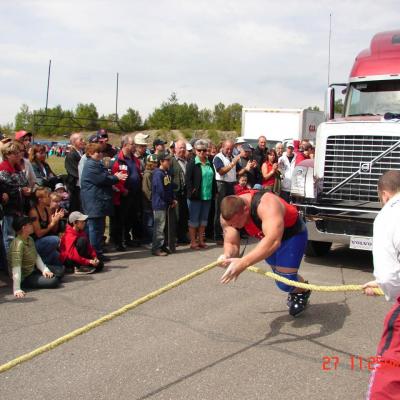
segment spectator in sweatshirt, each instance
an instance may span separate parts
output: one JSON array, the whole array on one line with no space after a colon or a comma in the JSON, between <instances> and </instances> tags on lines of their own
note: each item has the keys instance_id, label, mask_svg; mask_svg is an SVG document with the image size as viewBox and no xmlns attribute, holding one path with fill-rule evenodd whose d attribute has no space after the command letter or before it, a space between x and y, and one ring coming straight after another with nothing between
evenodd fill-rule
<instances>
[{"instance_id":1,"label":"spectator in sweatshirt","mask_svg":"<svg viewBox=\"0 0 400 400\"><path fill-rule=\"evenodd\" d=\"M95 251L91 245L85 230L86 221L88 216L76 211L74 211L69 215L68 222L65 233L62 237L60 245L60 257L62 261L67 268L74 269L74 274L90 274L97 271L101 271L105 264L99 260Z\"/></svg>"},{"instance_id":2,"label":"spectator in sweatshirt","mask_svg":"<svg viewBox=\"0 0 400 400\"><path fill-rule=\"evenodd\" d=\"M158 162L157 156L155 154L151 154L147 156L145 168L142 181L142 193L143 197L142 200L143 208L142 212L143 218L144 237L144 242L147 244L152 242L154 221L152 205L152 178L154 169L157 168Z\"/></svg>"},{"instance_id":3,"label":"spectator in sweatshirt","mask_svg":"<svg viewBox=\"0 0 400 400\"><path fill-rule=\"evenodd\" d=\"M154 220L152 250L152 254L156 256L167 256L171 251L166 247L164 231L166 222L166 215L168 207L175 207L176 201L173 196L171 177L168 172L170 168L171 156L164 151L157 153L158 161L160 165L154 170L152 180L152 204Z\"/></svg>"}]
</instances>

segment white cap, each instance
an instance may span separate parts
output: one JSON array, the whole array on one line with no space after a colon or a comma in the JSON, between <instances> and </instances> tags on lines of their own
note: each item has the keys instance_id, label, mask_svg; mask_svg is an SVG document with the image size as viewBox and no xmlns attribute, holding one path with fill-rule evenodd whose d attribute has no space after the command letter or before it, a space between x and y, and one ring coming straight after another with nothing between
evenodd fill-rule
<instances>
[{"instance_id":1,"label":"white cap","mask_svg":"<svg viewBox=\"0 0 400 400\"><path fill-rule=\"evenodd\" d=\"M246 143L246 140L242 137L238 137L237 139L236 137L235 144L239 144Z\"/></svg>"},{"instance_id":2,"label":"white cap","mask_svg":"<svg viewBox=\"0 0 400 400\"><path fill-rule=\"evenodd\" d=\"M137 145L146 145L148 144L146 140L150 137L149 136L148 134L139 133L135 135L134 139L134 143Z\"/></svg>"},{"instance_id":3,"label":"white cap","mask_svg":"<svg viewBox=\"0 0 400 400\"><path fill-rule=\"evenodd\" d=\"M65 189L65 185L64 187L63 183L57 183L55 186L55 190L57 190L61 188Z\"/></svg>"},{"instance_id":4,"label":"white cap","mask_svg":"<svg viewBox=\"0 0 400 400\"><path fill-rule=\"evenodd\" d=\"M193 146L189 143L186 143L186 150L188 151L192 151L193 150Z\"/></svg>"},{"instance_id":5,"label":"white cap","mask_svg":"<svg viewBox=\"0 0 400 400\"><path fill-rule=\"evenodd\" d=\"M294 147L294 145L293 141L288 141L286 144L286 148L289 147L295 148Z\"/></svg>"},{"instance_id":6,"label":"white cap","mask_svg":"<svg viewBox=\"0 0 400 400\"><path fill-rule=\"evenodd\" d=\"M78 211L73 211L69 216L68 220L70 224L72 224L77 221L86 221L88 217L88 215L82 214L82 213Z\"/></svg>"}]
</instances>

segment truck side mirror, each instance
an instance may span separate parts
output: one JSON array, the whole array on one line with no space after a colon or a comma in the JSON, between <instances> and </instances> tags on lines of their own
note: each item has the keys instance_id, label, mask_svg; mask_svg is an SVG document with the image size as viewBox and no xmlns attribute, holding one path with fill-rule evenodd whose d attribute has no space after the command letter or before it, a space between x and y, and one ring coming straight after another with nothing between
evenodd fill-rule
<instances>
[{"instance_id":1,"label":"truck side mirror","mask_svg":"<svg viewBox=\"0 0 400 400\"><path fill-rule=\"evenodd\" d=\"M335 95L335 89L332 87L328 87L326 94L325 103L325 115L326 121L328 121L334 119L334 115Z\"/></svg>"}]
</instances>

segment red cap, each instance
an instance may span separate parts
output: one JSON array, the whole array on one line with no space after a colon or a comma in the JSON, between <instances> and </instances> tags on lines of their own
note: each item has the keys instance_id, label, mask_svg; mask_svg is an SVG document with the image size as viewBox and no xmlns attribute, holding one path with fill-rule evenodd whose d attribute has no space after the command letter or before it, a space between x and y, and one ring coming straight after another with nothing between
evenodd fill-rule
<instances>
[{"instance_id":1,"label":"red cap","mask_svg":"<svg viewBox=\"0 0 400 400\"><path fill-rule=\"evenodd\" d=\"M20 130L20 131L15 132L15 140L21 140L24 136L28 135L32 136L32 133L24 130Z\"/></svg>"}]
</instances>

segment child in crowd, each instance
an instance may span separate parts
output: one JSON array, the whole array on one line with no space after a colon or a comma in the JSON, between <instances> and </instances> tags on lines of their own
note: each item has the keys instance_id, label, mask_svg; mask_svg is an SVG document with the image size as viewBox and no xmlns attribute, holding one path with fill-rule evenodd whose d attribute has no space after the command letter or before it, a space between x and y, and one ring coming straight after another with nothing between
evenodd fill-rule
<instances>
[{"instance_id":1,"label":"child in crowd","mask_svg":"<svg viewBox=\"0 0 400 400\"><path fill-rule=\"evenodd\" d=\"M68 211L62 207L61 206L62 198L59 194L55 192L51 192L50 195L50 211L52 215L61 210L65 211L64 212L64 217L60 219L58 229L58 233L62 233L65 232L67 221Z\"/></svg>"},{"instance_id":2,"label":"child in crowd","mask_svg":"<svg viewBox=\"0 0 400 400\"><path fill-rule=\"evenodd\" d=\"M238 184L235 185L234 188L235 195L238 195L245 191L250 189L251 188L249 184L248 186L248 178L246 174L244 174L239 177Z\"/></svg>"},{"instance_id":3,"label":"child in crowd","mask_svg":"<svg viewBox=\"0 0 400 400\"><path fill-rule=\"evenodd\" d=\"M142 180L142 202L143 208L142 212L143 218L143 223L145 240L147 243L151 243L153 234L153 226L154 222L152 204L152 178L154 169L157 168L158 161L156 154L149 154L146 159L146 164Z\"/></svg>"},{"instance_id":4,"label":"child in crowd","mask_svg":"<svg viewBox=\"0 0 400 400\"><path fill-rule=\"evenodd\" d=\"M64 267L60 266L51 266L50 268L45 265L36 250L34 241L31 235L33 232L33 227L32 222L36 219L26 216L15 216L12 226L17 235L11 242L9 252L9 263L10 271L13 281L13 292L15 297L20 298L25 297L25 291L21 288L48 289L58 287L61 279L64 273Z\"/></svg>"},{"instance_id":5,"label":"child in crowd","mask_svg":"<svg viewBox=\"0 0 400 400\"><path fill-rule=\"evenodd\" d=\"M69 210L70 203L69 196L68 192L66 191L65 187L62 183L57 183L55 186L55 190L53 191L61 196L61 198L60 207L66 210Z\"/></svg>"},{"instance_id":6,"label":"child in crowd","mask_svg":"<svg viewBox=\"0 0 400 400\"><path fill-rule=\"evenodd\" d=\"M68 269L74 269L74 274L89 274L103 270L104 264L97 257L97 255L94 249L91 245L85 230L86 221L88 216L76 211L75 211L70 214L68 219L69 223L66 228L65 234L62 236L60 246L60 259Z\"/></svg>"},{"instance_id":7,"label":"child in crowd","mask_svg":"<svg viewBox=\"0 0 400 400\"><path fill-rule=\"evenodd\" d=\"M167 256L171 251L166 247L164 230L165 228L167 210L169 206L175 207L176 203L174 199L171 181L171 177L168 172L170 168L171 155L163 151L157 154L159 164L159 168L156 168L153 173L152 184L152 193L151 193L153 213L154 219L152 250L152 254L156 256Z\"/></svg>"}]
</instances>

